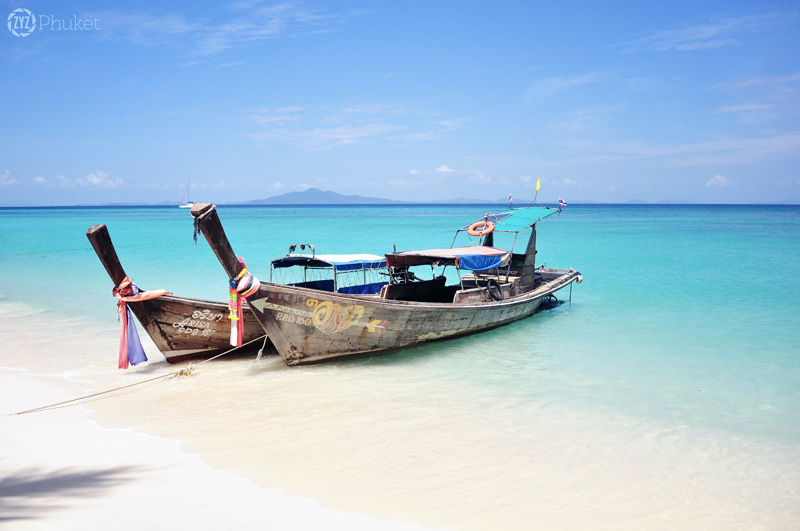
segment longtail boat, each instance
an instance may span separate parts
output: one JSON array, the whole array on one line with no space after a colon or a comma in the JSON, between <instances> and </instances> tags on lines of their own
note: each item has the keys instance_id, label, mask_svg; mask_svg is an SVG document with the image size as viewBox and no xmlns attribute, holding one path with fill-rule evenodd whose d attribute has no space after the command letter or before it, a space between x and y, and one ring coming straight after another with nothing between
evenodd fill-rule
<instances>
[{"instance_id":1,"label":"longtail boat","mask_svg":"<svg viewBox=\"0 0 800 531\"><path fill-rule=\"evenodd\" d=\"M127 302L128 306L158 349L169 363L177 363L192 359L207 358L231 350L229 312L228 303L165 294L154 298ZM94 225L87 230L87 237L116 288L122 285L127 276L120 262L106 226ZM243 334L244 345L266 335L247 305L243 310L244 329Z\"/></svg>"},{"instance_id":2,"label":"longtail boat","mask_svg":"<svg viewBox=\"0 0 800 531\"><path fill-rule=\"evenodd\" d=\"M214 205L209 203L195 203L191 210L196 227L200 229L226 272L241 293L245 293L252 311L287 365L296 365L388 353L423 343L458 337L485 331L531 316L547 297L583 278L578 271L536 267L536 222L562 210L543 207L512 209L493 215L486 214L479 220L457 231L456 237L463 231L479 238L479 245L456 247L441 249L388 253L385 258L389 268L389 281L376 293L344 293L270 282L260 282L251 276L231 247ZM493 248L494 232L506 232L513 236L512 251ZM444 274L437 275L435 267L456 267L459 282L448 285ZM530 228L530 234L524 254L512 253L519 235ZM434 278L422 280L410 267L430 266Z\"/></svg>"}]
</instances>

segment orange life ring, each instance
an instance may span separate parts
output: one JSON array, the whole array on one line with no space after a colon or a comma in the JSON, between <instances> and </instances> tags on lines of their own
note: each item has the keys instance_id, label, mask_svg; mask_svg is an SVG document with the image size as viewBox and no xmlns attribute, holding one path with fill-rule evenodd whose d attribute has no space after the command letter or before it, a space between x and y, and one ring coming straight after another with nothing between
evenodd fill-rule
<instances>
[{"instance_id":1,"label":"orange life ring","mask_svg":"<svg viewBox=\"0 0 800 531\"><path fill-rule=\"evenodd\" d=\"M494 231L495 227L494 223L490 221L485 221L481 220L473 223L469 226L467 231L469 235L474 236L484 236L489 234ZM479 227L483 227L480 231L476 229Z\"/></svg>"}]
</instances>

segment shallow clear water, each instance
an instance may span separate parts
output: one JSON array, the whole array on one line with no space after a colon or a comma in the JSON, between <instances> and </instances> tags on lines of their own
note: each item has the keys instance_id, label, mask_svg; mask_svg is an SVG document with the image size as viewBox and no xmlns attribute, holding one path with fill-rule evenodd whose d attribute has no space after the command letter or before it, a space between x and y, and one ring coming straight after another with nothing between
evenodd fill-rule
<instances>
[{"instance_id":1,"label":"shallow clear water","mask_svg":"<svg viewBox=\"0 0 800 531\"><path fill-rule=\"evenodd\" d=\"M746 527L770 512L778 523L795 521L800 454L800 208L772 206L643 206L592 205L572 207L538 224L538 260L551 267L578 268L587 281L572 288L572 301L492 332L376 358L291 369L274 357L236 357L202 365L191 375L92 403L99 421L179 439L213 465L233 470L288 493L312 497L334 508L430 525L462 528L521 527L533 517L545 527L607 527L616 520L641 525L702 517ZM190 213L174 208L0 210L0 344L0 365L45 373L67 374L86 390L104 390L170 370L143 335L152 363L126 371L116 371L116 313L109 280L83 234L91 224L106 223L124 267L141 288L164 288L185 296L224 299L227 278L202 237L193 245ZM320 253L372 252L449 246L455 230L478 218L488 207L462 206L219 208L220 216L234 248L258 277L268 278L268 260L283 255L291 243L312 243Z\"/></svg>"}]
</instances>

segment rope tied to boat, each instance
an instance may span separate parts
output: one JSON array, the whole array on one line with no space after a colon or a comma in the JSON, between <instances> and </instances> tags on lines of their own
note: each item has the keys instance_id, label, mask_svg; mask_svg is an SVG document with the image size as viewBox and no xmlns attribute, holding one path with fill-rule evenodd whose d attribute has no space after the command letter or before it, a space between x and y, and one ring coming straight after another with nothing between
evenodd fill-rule
<instances>
[{"instance_id":1,"label":"rope tied to boat","mask_svg":"<svg viewBox=\"0 0 800 531\"><path fill-rule=\"evenodd\" d=\"M195 367L195 363L189 363L188 366L175 372L175 373L171 375L172 378L176 378L179 376L187 376L191 374Z\"/></svg>"},{"instance_id":2,"label":"rope tied to boat","mask_svg":"<svg viewBox=\"0 0 800 531\"><path fill-rule=\"evenodd\" d=\"M157 298L170 293L163 289L141 292L127 275L118 286L112 289L112 293L118 300L117 304L120 320L120 339L118 368L127 370L129 363L135 365L148 361L137 332L131 311L127 304L129 302L138 302Z\"/></svg>"},{"instance_id":3,"label":"rope tied to boat","mask_svg":"<svg viewBox=\"0 0 800 531\"><path fill-rule=\"evenodd\" d=\"M198 364L191 363L186 367L182 369L134 383L95 393L85 396L56 403L27 410L3 415L3 417L8 417L57 409L75 406L97 397L144 384L168 378L173 379L179 376L188 376L198 366L211 361L225 355L238 350L238 348L233 348L197 363ZM263 338L266 344L266 336L261 336L248 342L243 346L247 346Z\"/></svg>"},{"instance_id":4,"label":"rope tied to boat","mask_svg":"<svg viewBox=\"0 0 800 531\"><path fill-rule=\"evenodd\" d=\"M239 256L238 260L243 268L235 278L229 279L229 295L228 299L229 313L228 317L231 321L231 325L230 346L242 347L243 329L244 325L243 304L244 300L258 291L261 285L259 280L256 277L249 273L243 258Z\"/></svg>"},{"instance_id":5,"label":"rope tied to boat","mask_svg":"<svg viewBox=\"0 0 800 531\"><path fill-rule=\"evenodd\" d=\"M195 216L194 207L191 215L194 217L193 222L193 238L195 246L197 246L197 241L198 235L201 231L200 224L202 220L209 216L215 211L215 207L212 204L212 208L201 214Z\"/></svg>"}]
</instances>

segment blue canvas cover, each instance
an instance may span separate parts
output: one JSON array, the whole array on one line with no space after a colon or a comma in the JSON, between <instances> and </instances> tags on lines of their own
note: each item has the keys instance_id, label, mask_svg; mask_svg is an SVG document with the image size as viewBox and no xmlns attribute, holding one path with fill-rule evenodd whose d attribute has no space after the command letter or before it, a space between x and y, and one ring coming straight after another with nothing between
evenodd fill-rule
<instances>
[{"instance_id":1,"label":"blue canvas cover","mask_svg":"<svg viewBox=\"0 0 800 531\"><path fill-rule=\"evenodd\" d=\"M457 269L477 271L501 267L507 265L511 255L508 251L492 247L482 246L470 246L448 249L435 249L386 254L386 263L391 266L409 266L431 264L442 266L454 264Z\"/></svg>"}]
</instances>

